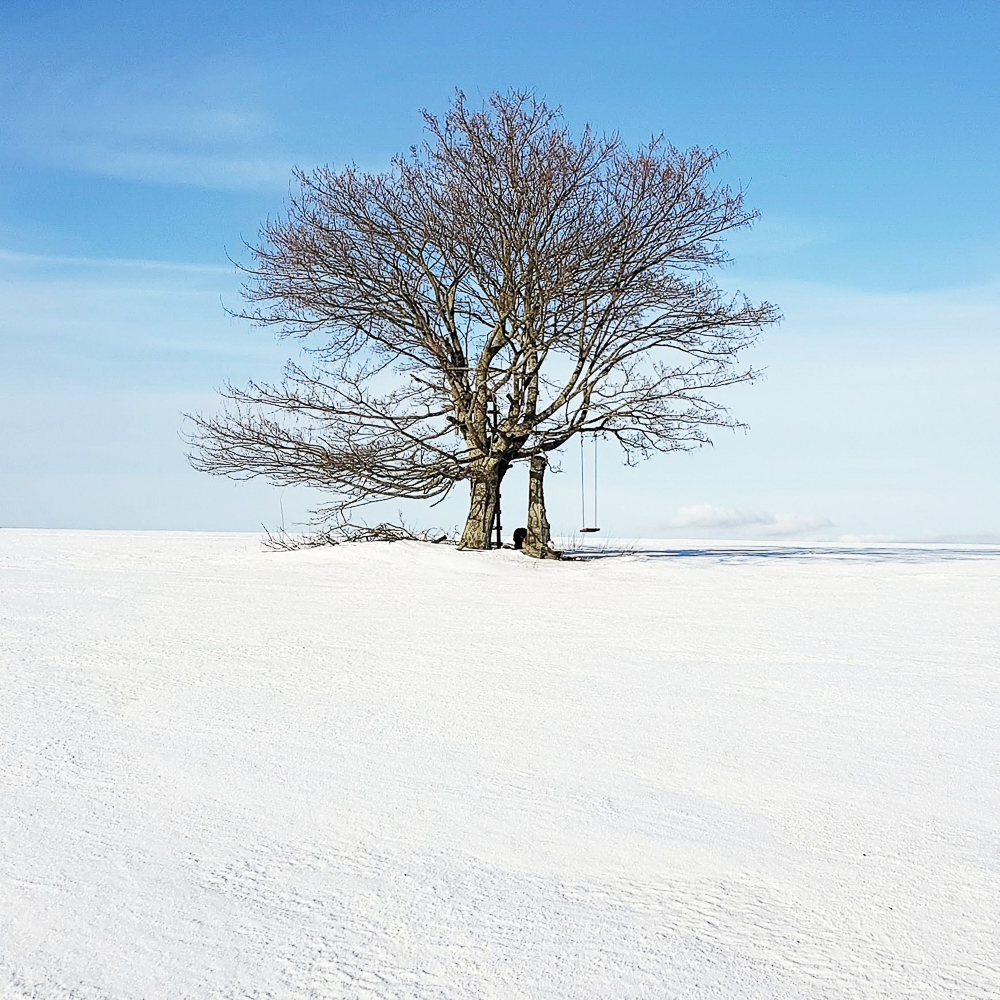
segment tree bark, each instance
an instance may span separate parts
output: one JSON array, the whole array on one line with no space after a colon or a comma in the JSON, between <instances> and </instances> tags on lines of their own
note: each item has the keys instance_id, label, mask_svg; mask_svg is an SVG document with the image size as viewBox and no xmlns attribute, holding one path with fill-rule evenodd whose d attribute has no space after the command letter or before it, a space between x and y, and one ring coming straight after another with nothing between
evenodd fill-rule
<instances>
[{"instance_id":1,"label":"tree bark","mask_svg":"<svg viewBox=\"0 0 1000 1000\"><path fill-rule=\"evenodd\" d=\"M527 535L522 550L525 554L534 558L560 558L562 554L551 548L550 539L550 527L546 513L543 484L547 461L545 455L536 455L531 458L529 474L529 485Z\"/></svg>"},{"instance_id":2,"label":"tree bark","mask_svg":"<svg viewBox=\"0 0 1000 1000\"><path fill-rule=\"evenodd\" d=\"M491 530L498 501L500 484L510 464L494 459L482 459L472 465L470 472L470 509L459 545L459 549L487 549L491 547Z\"/></svg>"}]
</instances>

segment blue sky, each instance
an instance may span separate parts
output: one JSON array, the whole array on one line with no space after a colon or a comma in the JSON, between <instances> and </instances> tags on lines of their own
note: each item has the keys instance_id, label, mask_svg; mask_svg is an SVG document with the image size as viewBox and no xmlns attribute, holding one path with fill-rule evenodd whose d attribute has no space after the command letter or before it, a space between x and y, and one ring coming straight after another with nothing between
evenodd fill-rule
<instances>
[{"instance_id":1,"label":"blue sky","mask_svg":"<svg viewBox=\"0 0 1000 1000\"><path fill-rule=\"evenodd\" d=\"M294 520L317 498L256 484L235 484L190 472L177 434L183 410L212 407L215 385L274 374L289 348L228 318L220 303L238 301L238 281L226 259L283 205L291 166L355 163L376 171L420 137L419 108L443 111L456 85L473 98L513 86L536 88L576 126L588 121L636 143L661 130L677 145L716 145L729 151L722 178L746 185L762 221L730 244L737 263L718 277L724 285L778 302L786 318L754 351L768 377L728 399L751 431L719 437L714 448L622 470L610 445L601 452L603 527L618 535L1000 539L1000 185L1000 7L995 3L379 3L34 3L6 0L0 30L0 371L0 526L254 529L261 521ZM576 453L568 453L550 488L555 530L577 528ZM425 517L450 526L461 518L461 500ZM516 479L507 490L513 528L524 491Z\"/></svg>"}]
</instances>

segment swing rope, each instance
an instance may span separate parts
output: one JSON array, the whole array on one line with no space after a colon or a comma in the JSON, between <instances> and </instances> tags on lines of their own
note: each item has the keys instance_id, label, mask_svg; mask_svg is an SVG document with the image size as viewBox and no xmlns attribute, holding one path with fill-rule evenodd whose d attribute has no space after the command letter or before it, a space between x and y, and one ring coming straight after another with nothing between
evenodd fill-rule
<instances>
[{"instance_id":1,"label":"swing rope","mask_svg":"<svg viewBox=\"0 0 1000 1000\"><path fill-rule=\"evenodd\" d=\"M598 503L598 440L595 433L593 440L594 485L593 503L594 515L594 526L599 526Z\"/></svg>"},{"instance_id":2,"label":"swing rope","mask_svg":"<svg viewBox=\"0 0 1000 1000\"><path fill-rule=\"evenodd\" d=\"M586 497L585 458L584 435L580 434L581 467L581 533L591 533L601 531L597 525L598 519L598 454L596 433L593 438L593 456L594 472L593 497L594 525L588 526L586 515Z\"/></svg>"}]
</instances>

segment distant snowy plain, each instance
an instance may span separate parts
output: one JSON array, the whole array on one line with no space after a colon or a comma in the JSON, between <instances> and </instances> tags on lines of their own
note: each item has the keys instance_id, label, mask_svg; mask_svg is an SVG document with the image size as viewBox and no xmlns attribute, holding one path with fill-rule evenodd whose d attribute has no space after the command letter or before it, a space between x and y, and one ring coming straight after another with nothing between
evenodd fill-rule
<instances>
[{"instance_id":1,"label":"distant snowy plain","mask_svg":"<svg viewBox=\"0 0 1000 1000\"><path fill-rule=\"evenodd\" d=\"M1000 557L998 549L702 546L561 564L532 562L513 552L469 553L414 543L356 545L288 554L267 553L252 535L3 531L0 541L0 997L39 1000L378 998L996 998L1000 993Z\"/></svg>"}]
</instances>

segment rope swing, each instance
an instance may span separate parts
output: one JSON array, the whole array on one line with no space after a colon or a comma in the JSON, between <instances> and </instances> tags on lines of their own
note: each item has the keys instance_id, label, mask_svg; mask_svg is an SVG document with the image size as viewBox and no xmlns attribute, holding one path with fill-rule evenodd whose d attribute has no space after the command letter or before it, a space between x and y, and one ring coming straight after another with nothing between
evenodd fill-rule
<instances>
[{"instance_id":1,"label":"rope swing","mask_svg":"<svg viewBox=\"0 0 1000 1000\"><path fill-rule=\"evenodd\" d=\"M584 435L580 434L580 443L581 461L580 465L581 473L581 522L583 526L579 529L581 533L594 533L602 530L597 526L598 516L598 459L597 436L593 434L593 498L594 526L588 526L586 511L585 462Z\"/></svg>"}]
</instances>

